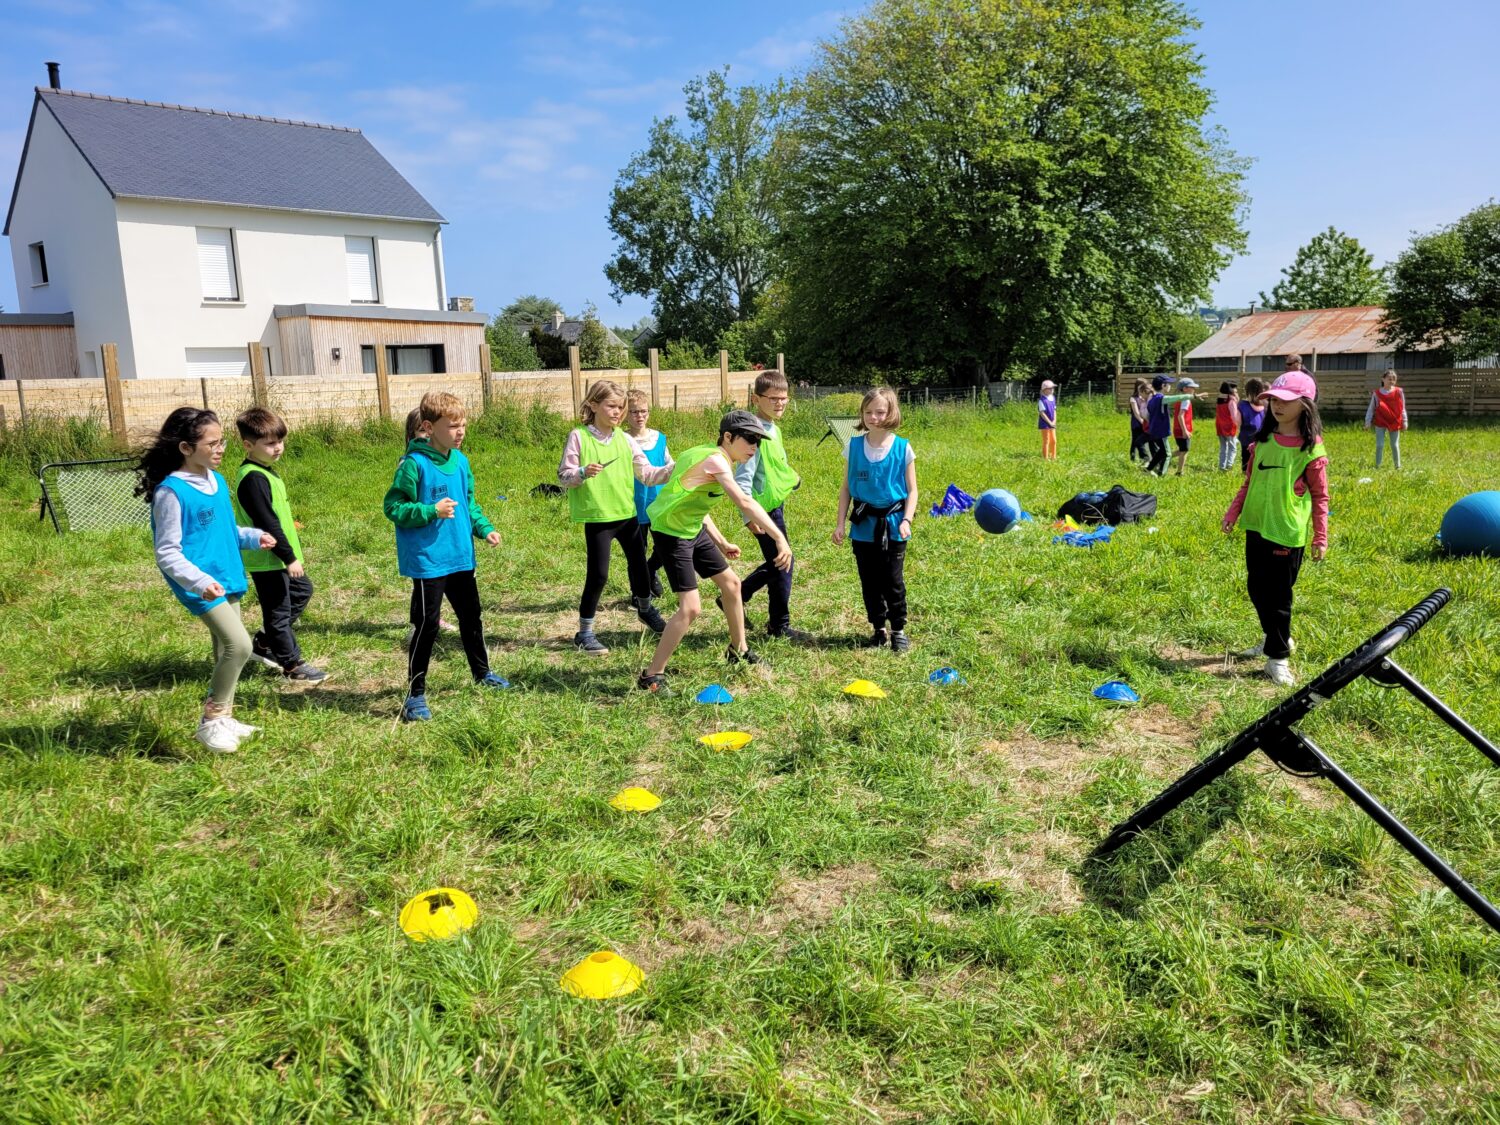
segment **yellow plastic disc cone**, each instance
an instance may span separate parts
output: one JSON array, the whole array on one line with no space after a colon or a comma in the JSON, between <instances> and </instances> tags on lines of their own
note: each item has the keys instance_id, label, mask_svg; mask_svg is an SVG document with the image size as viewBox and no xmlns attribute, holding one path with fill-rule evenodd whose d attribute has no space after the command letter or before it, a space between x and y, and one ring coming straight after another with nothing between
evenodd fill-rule
<instances>
[{"instance_id":1,"label":"yellow plastic disc cone","mask_svg":"<svg viewBox=\"0 0 1500 1125\"><path fill-rule=\"evenodd\" d=\"M472 927L478 919L477 906L472 898L463 891L453 888L433 888L413 897L403 908L398 919L401 928L413 941L442 940L450 938Z\"/></svg>"},{"instance_id":2,"label":"yellow plastic disc cone","mask_svg":"<svg viewBox=\"0 0 1500 1125\"><path fill-rule=\"evenodd\" d=\"M886 698L887 693L870 680L859 679L850 683L842 689L844 693L863 698L874 699Z\"/></svg>"},{"instance_id":3,"label":"yellow plastic disc cone","mask_svg":"<svg viewBox=\"0 0 1500 1125\"><path fill-rule=\"evenodd\" d=\"M647 812L655 809L662 803L660 798L645 788L637 787L630 787L622 790L609 800L609 804L616 809L622 811Z\"/></svg>"},{"instance_id":4,"label":"yellow plastic disc cone","mask_svg":"<svg viewBox=\"0 0 1500 1125\"><path fill-rule=\"evenodd\" d=\"M645 979L642 970L628 960L610 951L601 951L590 955L565 973L560 980L560 987L576 996L597 1000L624 996L636 990Z\"/></svg>"},{"instance_id":5,"label":"yellow plastic disc cone","mask_svg":"<svg viewBox=\"0 0 1500 1125\"><path fill-rule=\"evenodd\" d=\"M699 742L713 749L724 750L739 750L753 741L753 736L745 732L737 731L726 731L700 736Z\"/></svg>"}]
</instances>

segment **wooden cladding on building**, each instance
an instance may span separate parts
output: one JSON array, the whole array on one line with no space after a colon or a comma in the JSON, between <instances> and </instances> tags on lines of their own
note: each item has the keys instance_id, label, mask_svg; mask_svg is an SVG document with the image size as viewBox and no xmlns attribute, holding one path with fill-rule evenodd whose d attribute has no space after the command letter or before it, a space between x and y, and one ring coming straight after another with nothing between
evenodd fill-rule
<instances>
[{"instance_id":1,"label":"wooden cladding on building","mask_svg":"<svg viewBox=\"0 0 1500 1125\"><path fill-rule=\"evenodd\" d=\"M0 373L6 380L25 379L40 379L51 380L75 378L79 375L75 331L72 325L0 324Z\"/></svg>"},{"instance_id":2,"label":"wooden cladding on building","mask_svg":"<svg viewBox=\"0 0 1500 1125\"><path fill-rule=\"evenodd\" d=\"M385 348L441 347L444 359L442 370L453 372L471 371L479 364L479 352L484 343L484 325L472 324L313 316L309 317L282 317L277 319L280 353L289 375L366 375L361 348Z\"/></svg>"}]
</instances>

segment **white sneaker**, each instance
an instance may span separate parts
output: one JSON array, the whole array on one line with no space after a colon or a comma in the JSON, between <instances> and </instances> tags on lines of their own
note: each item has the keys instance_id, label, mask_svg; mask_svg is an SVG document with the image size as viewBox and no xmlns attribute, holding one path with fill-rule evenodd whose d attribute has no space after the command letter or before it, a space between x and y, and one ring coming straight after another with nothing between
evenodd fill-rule
<instances>
[{"instance_id":1,"label":"white sneaker","mask_svg":"<svg viewBox=\"0 0 1500 1125\"><path fill-rule=\"evenodd\" d=\"M243 723L230 716L223 716L223 721L225 721L240 739L249 737L260 732L262 728L252 725Z\"/></svg>"},{"instance_id":2,"label":"white sneaker","mask_svg":"<svg viewBox=\"0 0 1500 1125\"><path fill-rule=\"evenodd\" d=\"M1264 656L1264 640L1251 648L1242 651L1236 654L1239 659L1255 659ZM1294 639L1289 639L1289 651L1296 652L1296 643Z\"/></svg>"},{"instance_id":3,"label":"white sneaker","mask_svg":"<svg viewBox=\"0 0 1500 1125\"><path fill-rule=\"evenodd\" d=\"M237 750L240 737L236 732L232 720L227 717L202 720L194 735L205 747L217 753L231 753Z\"/></svg>"},{"instance_id":4,"label":"white sneaker","mask_svg":"<svg viewBox=\"0 0 1500 1125\"><path fill-rule=\"evenodd\" d=\"M1266 676L1274 683L1278 685L1291 685L1296 682L1286 659L1267 659L1264 669Z\"/></svg>"}]
</instances>

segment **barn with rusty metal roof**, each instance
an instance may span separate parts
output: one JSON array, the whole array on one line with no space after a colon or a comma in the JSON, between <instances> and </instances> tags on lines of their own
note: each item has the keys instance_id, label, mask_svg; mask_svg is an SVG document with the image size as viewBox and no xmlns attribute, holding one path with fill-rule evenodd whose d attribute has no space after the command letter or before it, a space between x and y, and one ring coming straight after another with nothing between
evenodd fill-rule
<instances>
[{"instance_id":1,"label":"barn with rusty metal roof","mask_svg":"<svg viewBox=\"0 0 1500 1125\"><path fill-rule=\"evenodd\" d=\"M1284 355L1301 354L1306 367L1323 371L1382 371L1391 366L1403 371L1437 366L1438 354L1432 351L1395 352L1382 341L1382 327L1385 311L1381 306L1258 312L1231 320L1183 358L1188 371L1282 372Z\"/></svg>"}]
</instances>

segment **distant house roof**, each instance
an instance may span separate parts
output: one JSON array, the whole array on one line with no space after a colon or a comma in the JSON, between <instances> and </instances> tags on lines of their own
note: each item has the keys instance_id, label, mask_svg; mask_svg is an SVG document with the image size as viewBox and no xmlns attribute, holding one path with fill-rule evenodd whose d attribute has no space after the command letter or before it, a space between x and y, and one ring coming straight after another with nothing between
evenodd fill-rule
<instances>
[{"instance_id":1,"label":"distant house roof","mask_svg":"<svg viewBox=\"0 0 1500 1125\"><path fill-rule=\"evenodd\" d=\"M1259 312L1232 320L1188 353L1184 359L1238 357L1242 351L1248 356L1299 354L1305 357L1315 351L1321 355L1346 353L1363 354L1392 351L1381 339L1381 324L1386 310L1378 305L1357 307L1295 311Z\"/></svg>"},{"instance_id":2,"label":"distant house roof","mask_svg":"<svg viewBox=\"0 0 1500 1125\"><path fill-rule=\"evenodd\" d=\"M438 223L446 221L359 131L360 130L39 87L5 224L7 234L37 114L46 109L56 120L113 197L179 201Z\"/></svg>"},{"instance_id":3,"label":"distant house roof","mask_svg":"<svg viewBox=\"0 0 1500 1125\"><path fill-rule=\"evenodd\" d=\"M653 326L647 326L638 331L632 340L632 347L639 348L647 346L656 336L656 328Z\"/></svg>"},{"instance_id":4,"label":"distant house roof","mask_svg":"<svg viewBox=\"0 0 1500 1125\"><path fill-rule=\"evenodd\" d=\"M577 343L584 324L583 320L560 319L560 315L554 315L553 319L538 326L544 334L556 336L569 345ZM625 347L624 342L611 330L606 325L604 328L608 343L612 346Z\"/></svg>"}]
</instances>

